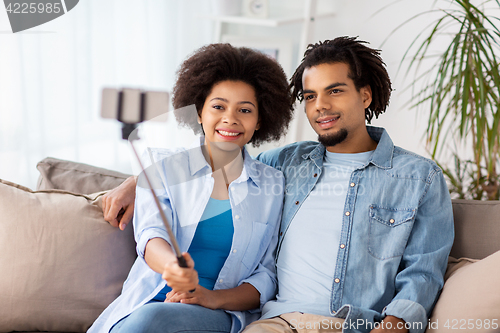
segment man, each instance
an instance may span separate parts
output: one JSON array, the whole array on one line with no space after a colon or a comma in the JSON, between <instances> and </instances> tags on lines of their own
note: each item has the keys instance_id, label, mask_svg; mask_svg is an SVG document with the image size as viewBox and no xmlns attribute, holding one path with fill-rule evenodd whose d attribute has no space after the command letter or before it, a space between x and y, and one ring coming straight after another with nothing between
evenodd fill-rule
<instances>
[{"instance_id":1,"label":"man","mask_svg":"<svg viewBox=\"0 0 500 333\"><path fill-rule=\"evenodd\" d=\"M442 171L431 161L395 146L384 129L366 126L365 122L385 111L390 97L391 83L378 50L369 48L355 38L342 37L309 46L304 58L292 78L293 96L305 102L305 111L311 125L318 135L318 142L299 142L260 154L257 159L282 171L286 177L285 200L277 256L278 295L263 307L261 320L249 325L245 332L384 332L424 332L428 318L443 283L443 276L453 240L453 223L451 202ZM130 200L112 202L110 198L104 216L109 220L114 220L119 209L128 205Z\"/></svg>"}]
</instances>

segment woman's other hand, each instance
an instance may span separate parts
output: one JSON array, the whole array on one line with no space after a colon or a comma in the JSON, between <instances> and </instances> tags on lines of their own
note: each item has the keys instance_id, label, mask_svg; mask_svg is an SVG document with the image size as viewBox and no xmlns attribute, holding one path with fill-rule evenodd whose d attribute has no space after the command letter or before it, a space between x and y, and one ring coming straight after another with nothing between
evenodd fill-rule
<instances>
[{"instance_id":1,"label":"woman's other hand","mask_svg":"<svg viewBox=\"0 0 500 333\"><path fill-rule=\"evenodd\" d=\"M210 290L198 285L194 292L178 292L172 291L167 293L165 302L176 302L188 304L195 304L212 309L220 309L238 311L244 311L259 308L260 302L260 294L254 286L249 283L244 283L234 288L226 289Z\"/></svg>"},{"instance_id":2,"label":"woman's other hand","mask_svg":"<svg viewBox=\"0 0 500 333\"><path fill-rule=\"evenodd\" d=\"M127 225L132 219L134 210L135 194L135 190L137 182L137 176L132 176L128 178L120 185L103 196L102 202L104 219L114 227L118 227L123 231Z\"/></svg>"},{"instance_id":3,"label":"woman's other hand","mask_svg":"<svg viewBox=\"0 0 500 333\"><path fill-rule=\"evenodd\" d=\"M205 288L199 285L197 285L194 292L177 292L171 291L167 293L165 302L169 302L189 304L195 304L211 309L218 309L219 307L217 304L217 294L213 291Z\"/></svg>"}]
</instances>

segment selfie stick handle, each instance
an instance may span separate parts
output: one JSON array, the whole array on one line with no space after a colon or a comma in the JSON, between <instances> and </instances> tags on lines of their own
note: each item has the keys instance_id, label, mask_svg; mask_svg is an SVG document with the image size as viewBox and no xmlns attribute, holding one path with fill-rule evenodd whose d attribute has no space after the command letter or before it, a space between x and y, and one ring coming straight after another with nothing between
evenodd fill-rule
<instances>
[{"instance_id":1,"label":"selfie stick handle","mask_svg":"<svg viewBox=\"0 0 500 333\"><path fill-rule=\"evenodd\" d=\"M175 252L178 262L178 266L186 268L188 267L185 259L182 255L177 241L172 231L171 227L165 214L161 206L160 202L155 193L152 185L146 172L139 156L135 148L133 141L138 140L137 134L133 132L136 127L136 124L123 124L122 131L122 136L124 139L128 139L136 157L137 161L138 161L143 174L147 182L159 211L167 232L169 236L171 244Z\"/></svg>"}]
</instances>

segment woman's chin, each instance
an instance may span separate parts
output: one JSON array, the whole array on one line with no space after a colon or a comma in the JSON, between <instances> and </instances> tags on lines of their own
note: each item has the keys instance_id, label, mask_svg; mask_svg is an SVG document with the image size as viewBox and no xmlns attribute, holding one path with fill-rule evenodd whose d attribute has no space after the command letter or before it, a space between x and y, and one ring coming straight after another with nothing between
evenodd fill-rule
<instances>
[{"instance_id":1,"label":"woman's chin","mask_svg":"<svg viewBox=\"0 0 500 333\"><path fill-rule=\"evenodd\" d=\"M215 148L222 151L232 152L233 151L241 150L242 146L241 148L237 143L231 142L220 142L216 141L218 142L210 142L210 143L212 147L210 148Z\"/></svg>"}]
</instances>

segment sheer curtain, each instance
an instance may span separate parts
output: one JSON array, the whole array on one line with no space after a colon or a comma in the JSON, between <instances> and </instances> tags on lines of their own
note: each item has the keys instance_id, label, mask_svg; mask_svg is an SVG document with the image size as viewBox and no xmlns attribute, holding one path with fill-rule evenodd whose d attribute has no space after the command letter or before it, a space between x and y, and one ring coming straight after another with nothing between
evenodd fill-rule
<instances>
[{"instance_id":1,"label":"sheer curtain","mask_svg":"<svg viewBox=\"0 0 500 333\"><path fill-rule=\"evenodd\" d=\"M210 2L205 0L81 0L75 8L60 18L22 33L11 34L6 12L0 9L0 178L34 188L38 177L35 163L48 156L77 161L130 173L135 170L127 144L120 139L120 126L114 121L100 119L100 92L103 87L135 87L153 90L171 90L175 77L175 72L185 57L197 48L212 41L212 21L198 18L199 14L210 11ZM175 140L179 134L165 126L153 125L150 136L166 140Z\"/></svg>"}]
</instances>

